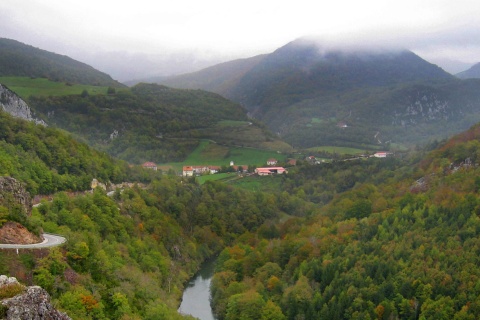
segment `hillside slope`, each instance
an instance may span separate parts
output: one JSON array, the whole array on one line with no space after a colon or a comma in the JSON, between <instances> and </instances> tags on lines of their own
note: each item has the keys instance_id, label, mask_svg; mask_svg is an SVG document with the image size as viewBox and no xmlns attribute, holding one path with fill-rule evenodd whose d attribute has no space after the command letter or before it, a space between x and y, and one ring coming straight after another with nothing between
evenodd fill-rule
<instances>
[{"instance_id":1,"label":"hillside slope","mask_svg":"<svg viewBox=\"0 0 480 320\"><path fill-rule=\"evenodd\" d=\"M305 39L299 39L288 44L252 63L247 71L230 77L224 76L229 72L228 63L214 67L222 71L216 81L227 81L226 89L219 86L211 86L213 71L205 81L203 71L169 80L170 84L184 87L193 86L215 91L241 104L256 118L266 123L269 128L294 146L309 147L324 145L352 146L363 148L388 148L391 143L412 143L423 142L436 138L445 138L450 134L464 130L480 119L478 95L478 82L462 82L440 68L405 50L351 49L333 49Z\"/></svg>"},{"instance_id":2,"label":"hillside slope","mask_svg":"<svg viewBox=\"0 0 480 320\"><path fill-rule=\"evenodd\" d=\"M469 130L454 137L430 153L419 162L412 163L392 171L388 163L397 159L373 159L358 162L367 170L362 172L350 170L350 175L369 174L377 183L357 183L353 189L342 194L337 194L331 202L306 219L292 219L271 227L241 243L226 249L220 254L212 284L212 299L217 315L226 319L247 317L259 318L263 308L274 309L281 319L475 319L480 311L480 288L476 285L480 279L479 237L480 229L479 207L480 173L480 126L476 125ZM321 189L325 169L320 166L312 166L297 181L297 194L310 194L313 187ZM383 165L385 170L371 170L377 165ZM332 166L351 166L352 164L332 164Z\"/></svg>"},{"instance_id":3,"label":"hillside slope","mask_svg":"<svg viewBox=\"0 0 480 320\"><path fill-rule=\"evenodd\" d=\"M464 71L457 74L456 75L458 78L463 79L480 78L480 63L477 63L467 70Z\"/></svg>"},{"instance_id":4,"label":"hillside slope","mask_svg":"<svg viewBox=\"0 0 480 320\"><path fill-rule=\"evenodd\" d=\"M259 55L249 58L235 60L223 63L192 73L167 78L157 79L149 79L153 82L161 83L174 88L193 89L200 89L217 93L229 98L231 92L238 83L244 76L247 73L264 59L267 55Z\"/></svg>"},{"instance_id":5,"label":"hillside slope","mask_svg":"<svg viewBox=\"0 0 480 320\"><path fill-rule=\"evenodd\" d=\"M130 89L121 91L110 95L74 95L62 97L32 97L30 101L32 108L38 113L43 115L49 125L54 125L74 133L77 138L82 139L96 148L133 163L142 163L149 160L158 163L182 160L197 147L201 139L209 139L221 144L235 146L247 146L278 150L278 145L289 148L287 144L278 142L271 132L257 124L250 122L241 106L213 93L199 90L180 90L152 84L140 84Z\"/></svg>"},{"instance_id":6,"label":"hillside slope","mask_svg":"<svg viewBox=\"0 0 480 320\"><path fill-rule=\"evenodd\" d=\"M56 81L82 84L86 84L102 86L123 87L123 85L113 79L108 75L95 69L90 66L65 56L47 51L10 39L0 38L0 76L12 76L41 78L45 78Z\"/></svg>"}]
</instances>

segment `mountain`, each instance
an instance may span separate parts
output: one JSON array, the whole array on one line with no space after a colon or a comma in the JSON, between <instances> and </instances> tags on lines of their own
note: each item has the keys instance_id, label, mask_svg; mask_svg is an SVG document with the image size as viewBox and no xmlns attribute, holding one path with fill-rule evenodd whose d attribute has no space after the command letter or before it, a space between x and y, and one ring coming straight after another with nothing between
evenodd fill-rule
<instances>
[{"instance_id":1,"label":"mountain","mask_svg":"<svg viewBox=\"0 0 480 320\"><path fill-rule=\"evenodd\" d=\"M158 82L175 88L192 89L201 89L217 93L227 97L232 90L243 77L247 73L265 58L268 55L260 55L249 58L234 60L216 65L196 72L170 77L151 78L146 82Z\"/></svg>"},{"instance_id":2,"label":"mountain","mask_svg":"<svg viewBox=\"0 0 480 320\"><path fill-rule=\"evenodd\" d=\"M479 120L478 82L462 82L437 66L426 61L409 50L396 50L337 48L328 47L309 40L300 39L290 43L267 55L244 60L250 64L239 72L233 72L231 66L239 65L238 61L215 66L195 73L162 81L167 85L211 90L243 105L252 116L266 123L269 128L291 144L298 147L311 147L321 145L339 145L366 148L389 148L385 142L407 143L427 141L433 138L444 138L450 134L464 130Z\"/></svg>"},{"instance_id":3,"label":"mountain","mask_svg":"<svg viewBox=\"0 0 480 320\"><path fill-rule=\"evenodd\" d=\"M15 40L0 38L0 76L16 76L40 78L47 78L51 80L70 83L96 85L101 86L123 87L123 85L113 79L108 75L95 69L88 65L65 56L50 52L24 44Z\"/></svg>"},{"instance_id":4,"label":"mountain","mask_svg":"<svg viewBox=\"0 0 480 320\"><path fill-rule=\"evenodd\" d=\"M474 65L467 70L464 71L457 74L456 75L457 77L461 79L480 78L480 63L478 63Z\"/></svg>"},{"instance_id":5,"label":"mountain","mask_svg":"<svg viewBox=\"0 0 480 320\"><path fill-rule=\"evenodd\" d=\"M132 88L119 90L115 94L103 95L76 95L53 97L31 97L29 101L32 108L46 120L47 124L62 128L72 133L79 139L100 150L105 151L114 156L135 163L142 163L148 161L159 163L174 161L183 161L199 144L202 139L214 140L219 145L253 147L278 151L292 148L272 134L269 130L248 119L245 109L238 104L228 100L217 94L205 91L176 89L153 84L139 84Z\"/></svg>"}]
</instances>

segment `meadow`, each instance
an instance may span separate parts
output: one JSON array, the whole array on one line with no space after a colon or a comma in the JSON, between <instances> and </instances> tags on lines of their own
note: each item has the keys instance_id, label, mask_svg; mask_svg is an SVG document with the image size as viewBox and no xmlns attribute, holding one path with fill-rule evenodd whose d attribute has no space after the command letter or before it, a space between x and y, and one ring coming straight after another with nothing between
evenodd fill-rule
<instances>
[{"instance_id":1,"label":"meadow","mask_svg":"<svg viewBox=\"0 0 480 320\"><path fill-rule=\"evenodd\" d=\"M318 146L320 147L315 147L309 148L306 150L313 152L326 152L334 154L348 154L353 155L362 154L366 152L366 150L364 149L354 148L348 147L328 146ZM373 146L368 146L369 151Z\"/></svg>"},{"instance_id":2,"label":"meadow","mask_svg":"<svg viewBox=\"0 0 480 320\"><path fill-rule=\"evenodd\" d=\"M6 86L17 94L23 99L27 99L31 96L62 96L80 94L85 90L91 95L98 94L107 94L108 87L74 84L52 81L45 78L15 77L0 77L0 83Z\"/></svg>"},{"instance_id":3,"label":"meadow","mask_svg":"<svg viewBox=\"0 0 480 320\"><path fill-rule=\"evenodd\" d=\"M197 148L182 162L170 163L166 164L175 168L175 170L181 170L183 166L190 165L200 165L229 166L231 161L233 161L235 165L251 165L262 166L266 165L266 161L271 158L274 158L280 161L284 161L286 159L286 155L273 151L241 147L229 147L217 144L208 140L202 140Z\"/></svg>"}]
</instances>

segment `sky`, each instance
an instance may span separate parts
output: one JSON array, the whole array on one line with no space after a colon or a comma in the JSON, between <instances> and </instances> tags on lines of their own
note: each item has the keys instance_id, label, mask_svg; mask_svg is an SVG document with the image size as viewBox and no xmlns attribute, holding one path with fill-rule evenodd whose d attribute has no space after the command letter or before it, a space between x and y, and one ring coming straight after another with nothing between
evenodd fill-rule
<instances>
[{"instance_id":1,"label":"sky","mask_svg":"<svg viewBox=\"0 0 480 320\"><path fill-rule=\"evenodd\" d=\"M140 77L188 72L220 62L272 52L287 43L301 37L311 37L325 43L371 46L393 46L412 50L423 58L453 73L459 72L480 61L480 0L337 0L333 1L317 0L241 0L156 0L81 0L0 0L0 37L13 39L43 49L72 57L110 74L115 78L122 81Z\"/></svg>"}]
</instances>

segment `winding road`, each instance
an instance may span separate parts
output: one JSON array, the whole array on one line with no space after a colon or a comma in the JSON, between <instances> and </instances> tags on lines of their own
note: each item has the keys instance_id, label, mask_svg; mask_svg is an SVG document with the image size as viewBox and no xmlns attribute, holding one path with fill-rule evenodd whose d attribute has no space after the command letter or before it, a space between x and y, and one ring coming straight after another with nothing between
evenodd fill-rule
<instances>
[{"instance_id":1,"label":"winding road","mask_svg":"<svg viewBox=\"0 0 480 320\"><path fill-rule=\"evenodd\" d=\"M66 242L67 241L64 237L52 234L47 233L43 233L42 235L44 239L44 241L40 243L30 244L0 244L0 249L31 249L46 248L58 246Z\"/></svg>"}]
</instances>

